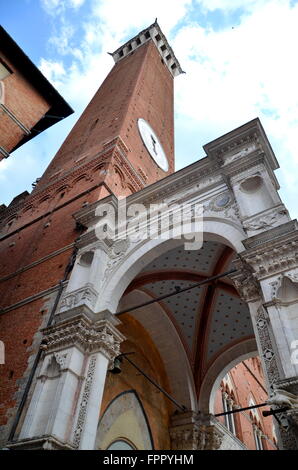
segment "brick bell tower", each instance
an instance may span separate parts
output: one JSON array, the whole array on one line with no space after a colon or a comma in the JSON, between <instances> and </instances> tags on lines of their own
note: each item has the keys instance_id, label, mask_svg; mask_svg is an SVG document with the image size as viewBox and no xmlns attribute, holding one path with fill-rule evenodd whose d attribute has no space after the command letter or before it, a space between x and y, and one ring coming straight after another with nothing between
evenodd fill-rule
<instances>
[{"instance_id":1,"label":"brick bell tower","mask_svg":"<svg viewBox=\"0 0 298 470\"><path fill-rule=\"evenodd\" d=\"M49 166L40 182L39 187L57 179L65 178L75 168L90 168L91 162L98 164L98 171L91 177L95 181L101 181L108 191L121 196L127 195L140 189L145 185L150 184L174 171L174 142L173 77L183 71L158 24L154 23L111 54L115 62L115 65L68 136Z\"/></svg>"},{"instance_id":2,"label":"brick bell tower","mask_svg":"<svg viewBox=\"0 0 298 470\"><path fill-rule=\"evenodd\" d=\"M40 348L40 328L47 326L50 322L71 268L75 250L75 241L80 234L72 215L85 205L112 194L118 197L126 196L174 172L174 137L173 78L183 71L159 26L156 22L111 54L116 63L64 142L30 195L26 191L15 198L9 206L0 211L0 338L5 346L5 364L0 365L0 401L3 405L0 410L0 446L18 437L18 426L22 420L22 399L27 396L33 369L37 365Z\"/></svg>"}]
</instances>

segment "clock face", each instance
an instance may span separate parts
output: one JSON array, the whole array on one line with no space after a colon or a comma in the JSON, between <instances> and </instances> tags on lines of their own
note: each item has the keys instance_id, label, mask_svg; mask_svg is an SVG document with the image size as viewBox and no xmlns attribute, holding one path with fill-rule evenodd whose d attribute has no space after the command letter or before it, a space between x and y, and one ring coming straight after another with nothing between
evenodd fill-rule
<instances>
[{"instance_id":1,"label":"clock face","mask_svg":"<svg viewBox=\"0 0 298 470\"><path fill-rule=\"evenodd\" d=\"M144 144L148 151L150 155L158 166L164 171L167 172L169 168L168 161L162 146L158 138L148 122L141 118L138 118L138 128Z\"/></svg>"}]
</instances>

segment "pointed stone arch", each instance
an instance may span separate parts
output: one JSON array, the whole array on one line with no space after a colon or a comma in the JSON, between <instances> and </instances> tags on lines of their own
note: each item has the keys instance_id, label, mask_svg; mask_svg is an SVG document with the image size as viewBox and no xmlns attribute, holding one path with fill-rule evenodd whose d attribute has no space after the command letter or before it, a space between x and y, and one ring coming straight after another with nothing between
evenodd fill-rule
<instances>
[{"instance_id":1,"label":"pointed stone arch","mask_svg":"<svg viewBox=\"0 0 298 470\"><path fill-rule=\"evenodd\" d=\"M118 441L125 441L138 450L150 450L154 449L153 439L148 419L140 398L135 390L128 390L119 394L110 402L100 418L97 431L95 449L100 449L105 450L112 444Z\"/></svg>"}]
</instances>

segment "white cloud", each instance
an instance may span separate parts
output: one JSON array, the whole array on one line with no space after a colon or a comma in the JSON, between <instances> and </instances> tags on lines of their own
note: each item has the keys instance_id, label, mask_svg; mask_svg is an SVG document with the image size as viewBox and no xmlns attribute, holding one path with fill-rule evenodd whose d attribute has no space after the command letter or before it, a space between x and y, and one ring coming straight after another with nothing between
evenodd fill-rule
<instances>
[{"instance_id":1,"label":"white cloud","mask_svg":"<svg viewBox=\"0 0 298 470\"><path fill-rule=\"evenodd\" d=\"M57 52L62 55L65 55L72 52L72 48L70 44L70 41L73 36L75 32L75 28L64 20L57 35L53 35L49 40L49 44L53 45L56 49Z\"/></svg>"},{"instance_id":2,"label":"white cloud","mask_svg":"<svg viewBox=\"0 0 298 470\"><path fill-rule=\"evenodd\" d=\"M6 175L8 169L9 170L13 163L11 159L11 158L9 159L2 159L0 162L0 181L6 179ZM1 201L0 204L1 206Z\"/></svg>"},{"instance_id":3,"label":"white cloud","mask_svg":"<svg viewBox=\"0 0 298 470\"><path fill-rule=\"evenodd\" d=\"M44 9L48 14L53 15L59 15L67 9L67 8L78 9L84 4L85 0L41 0L41 4Z\"/></svg>"},{"instance_id":4,"label":"white cloud","mask_svg":"<svg viewBox=\"0 0 298 470\"><path fill-rule=\"evenodd\" d=\"M61 79L66 73L64 66L62 61L57 62L49 60L42 58L40 64L40 69L47 79L53 83L57 80Z\"/></svg>"},{"instance_id":5,"label":"white cloud","mask_svg":"<svg viewBox=\"0 0 298 470\"><path fill-rule=\"evenodd\" d=\"M195 0L197 4L200 4L205 10L209 11L213 11L217 9L224 10L222 11L228 12L242 8L249 9L252 7L259 7L266 3L272 2L272 0Z\"/></svg>"},{"instance_id":6,"label":"white cloud","mask_svg":"<svg viewBox=\"0 0 298 470\"><path fill-rule=\"evenodd\" d=\"M112 32L122 35L133 28L140 28L148 26L157 18L164 31L167 35L177 23L183 19L192 3L192 0L153 0L149 1L131 0L122 1L116 0L106 0L104 1L93 1L93 14L101 20L108 28Z\"/></svg>"}]
</instances>

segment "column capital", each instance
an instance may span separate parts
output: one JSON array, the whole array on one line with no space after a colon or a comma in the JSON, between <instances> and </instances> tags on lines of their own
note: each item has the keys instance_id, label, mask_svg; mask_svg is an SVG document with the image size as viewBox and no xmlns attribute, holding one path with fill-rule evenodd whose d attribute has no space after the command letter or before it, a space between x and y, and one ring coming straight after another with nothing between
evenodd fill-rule
<instances>
[{"instance_id":1,"label":"column capital","mask_svg":"<svg viewBox=\"0 0 298 470\"><path fill-rule=\"evenodd\" d=\"M125 338L115 326L121 322L107 310L96 315L98 320L92 322L84 314L79 314L72 318L53 325L42 330L44 336L42 348L48 353L69 348L75 346L82 352L89 354L100 352L111 361L120 353L120 344Z\"/></svg>"},{"instance_id":2,"label":"column capital","mask_svg":"<svg viewBox=\"0 0 298 470\"><path fill-rule=\"evenodd\" d=\"M216 421L212 415L199 415L193 412L188 412L172 416L172 426L170 429L170 433L173 450L216 450L220 448L222 442L223 434L217 426L216 428Z\"/></svg>"},{"instance_id":3,"label":"column capital","mask_svg":"<svg viewBox=\"0 0 298 470\"><path fill-rule=\"evenodd\" d=\"M255 276L253 268L241 257L233 261L233 265L238 271L230 276L240 296L244 301L249 302L253 302L258 300L262 298L261 288L258 281Z\"/></svg>"}]
</instances>

